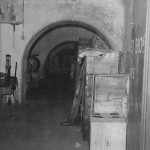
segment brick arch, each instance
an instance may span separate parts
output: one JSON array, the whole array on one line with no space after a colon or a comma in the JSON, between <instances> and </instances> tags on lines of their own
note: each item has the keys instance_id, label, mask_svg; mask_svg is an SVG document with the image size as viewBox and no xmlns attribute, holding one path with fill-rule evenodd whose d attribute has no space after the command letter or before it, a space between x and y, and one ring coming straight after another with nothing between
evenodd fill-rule
<instances>
[{"instance_id":1,"label":"brick arch","mask_svg":"<svg viewBox=\"0 0 150 150\"><path fill-rule=\"evenodd\" d=\"M80 22L76 21L61 21L59 22L53 23L45 27L36 33L31 39L27 45L25 49L24 56L22 57L26 57L28 56L30 52L29 52L31 48L35 45L42 36L44 36L45 31L46 32L50 32L54 30L65 26L65 27L69 26L67 27L71 26L80 27L88 30L96 34L102 38L102 41L103 39L109 48L110 49L112 49L112 43L108 40L104 34L102 34L100 30L93 27L92 26L85 23Z\"/></svg>"}]
</instances>

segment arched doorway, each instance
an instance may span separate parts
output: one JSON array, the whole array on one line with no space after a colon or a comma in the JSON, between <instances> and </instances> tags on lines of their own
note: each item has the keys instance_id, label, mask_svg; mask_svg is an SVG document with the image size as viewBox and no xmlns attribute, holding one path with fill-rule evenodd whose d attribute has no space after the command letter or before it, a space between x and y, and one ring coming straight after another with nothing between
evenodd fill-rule
<instances>
[{"instance_id":1,"label":"arched doorway","mask_svg":"<svg viewBox=\"0 0 150 150\"><path fill-rule=\"evenodd\" d=\"M75 64L77 59L78 46L78 42L76 41L71 41L67 42L61 43L53 48L49 53L46 59L45 64L45 75L48 79L49 78L53 76L58 74L58 75L61 74L65 76L69 76L70 74L70 69L71 65L74 61ZM59 72L56 71L57 67L54 65L57 65L52 63L57 59L58 59L58 66L59 64L58 68ZM63 66L65 67L60 67ZM65 69L66 67L66 71Z\"/></svg>"},{"instance_id":2,"label":"arched doorway","mask_svg":"<svg viewBox=\"0 0 150 150\"><path fill-rule=\"evenodd\" d=\"M110 43L104 35L97 29L87 24L81 22L75 21L60 21L62 22L57 22L50 25L44 28L37 33L30 41L26 47L23 58L22 77L23 75L22 82L22 96L24 99L26 95L27 83L27 73L26 75L27 69L27 61L29 57L32 53L37 45L46 35L51 34L53 33L56 34L52 36L55 37L57 36L55 35L60 35L58 33L60 30L61 36L59 36L64 38L60 38L58 42L58 37L55 41L55 44L48 50L47 55L43 56L43 65L42 69L44 70L44 66L46 63L46 58L52 49L54 49L54 47L57 47L60 43L69 42L73 42L73 41L77 42L81 33L80 32L80 31L84 32L82 33L83 35L81 36L88 35L84 37L86 38L90 35L89 39L90 38L91 38L95 35L101 38L104 42L107 45L108 49L112 49L112 47ZM78 35L77 37L73 37L76 32L77 29L78 31ZM46 51L42 51L42 54L46 53L44 52ZM51 40L51 44L53 41L55 40ZM56 33L53 32L58 32ZM85 31L82 31L83 30Z\"/></svg>"}]
</instances>

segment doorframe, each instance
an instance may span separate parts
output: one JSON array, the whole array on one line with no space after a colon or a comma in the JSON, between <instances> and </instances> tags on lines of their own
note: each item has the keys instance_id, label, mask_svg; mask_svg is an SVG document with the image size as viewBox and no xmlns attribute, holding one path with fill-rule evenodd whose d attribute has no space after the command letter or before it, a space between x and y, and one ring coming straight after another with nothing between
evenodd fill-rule
<instances>
[{"instance_id":1,"label":"doorframe","mask_svg":"<svg viewBox=\"0 0 150 150\"><path fill-rule=\"evenodd\" d=\"M150 126L150 94L150 0L147 0L147 11L146 22L145 39L145 47L144 60L144 64L143 81L143 88L142 105L142 116L141 133L141 150L149 150L150 144L148 141L149 141L150 137L150 130L149 132Z\"/></svg>"}]
</instances>

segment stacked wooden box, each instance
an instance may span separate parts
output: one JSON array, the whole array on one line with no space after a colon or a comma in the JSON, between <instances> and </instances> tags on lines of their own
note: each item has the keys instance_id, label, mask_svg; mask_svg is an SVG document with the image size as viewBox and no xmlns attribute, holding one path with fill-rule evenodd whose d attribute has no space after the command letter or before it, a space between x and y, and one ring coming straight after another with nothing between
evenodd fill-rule
<instances>
[{"instance_id":1,"label":"stacked wooden box","mask_svg":"<svg viewBox=\"0 0 150 150\"><path fill-rule=\"evenodd\" d=\"M95 75L95 82L94 97L92 109L92 114L98 113L102 115L103 114L114 114L120 116L118 117L123 117L127 114L123 113L126 112L125 107L122 107L125 105L126 101L126 86L127 76L126 76L122 74L117 74L113 75Z\"/></svg>"},{"instance_id":2,"label":"stacked wooden box","mask_svg":"<svg viewBox=\"0 0 150 150\"><path fill-rule=\"evenodd\" d=\"M100 53L99 52L100 56L94 56L95 55L93 54L93 56L92 55L91 57L89 52L89 56L86 57L86 65L87 65L86 69L86 73L89 74L97 74L101 75L104 74L102 75L113 74L117 74L118 72L119 55L120 54L116 52L108 53L102 53L104 52ZM94 51L92 52L98 54L98 51Z\"/></svg>"},{"instance_id":3,"label":"stacked wooden box","mask_svg":"<svg viewBox=\"0 0 150 150\"><path fill-rule=\"evenodd\" d=\"M126 150L126 125L125 118L127 114L127 99L126 90L127 76L124 74L120 74L120 70L122 70L120 63L120 52L114 52L106 53L100 50L87 50L86 52L82 52L79 56L84 57L85 72L86 78L86 84L84 108L85 116L83 117L87 118L89 113L90 119L90 150Z\"/></svg>"}]
</instances>

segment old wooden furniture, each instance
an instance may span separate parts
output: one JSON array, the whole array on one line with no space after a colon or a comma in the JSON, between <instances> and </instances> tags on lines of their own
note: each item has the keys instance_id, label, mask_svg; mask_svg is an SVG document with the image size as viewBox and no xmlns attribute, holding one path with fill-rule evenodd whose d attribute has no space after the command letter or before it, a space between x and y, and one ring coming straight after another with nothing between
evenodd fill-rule
<instances>
[{"instance_id":1,"label":"old wooden furniture","mask_svg":"<svg viewBox=\"0 0 150 150\"><path fill-rule=\"evenodd\" d=\"M10 77L8 82L6 78L0 80L0 104L3 105L7 104L10 105L13 103L17 103L18 101L17 90L16 92L17 84L17 78L15 77Z\"/></svg>"},{"instance_id":2,"label":"old wooden furniture","mask_svg":"<svg viewBox=\"0 0 150 150\"><path fill-rule=\"evenodd\" d=\"M11 55L7 54L9 55L6 55L6 60L5 71L5 75L3 72L3 76L4 77L0 78L0 104L3 105L1 104L6 104L11 105L12 102L17 103L18 101L17 89L18 83L16 75L17 69L17 63L16 61L15 70L15 75L13 76L11 76Z\"/></svg>"}]
</instances>

